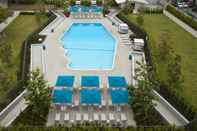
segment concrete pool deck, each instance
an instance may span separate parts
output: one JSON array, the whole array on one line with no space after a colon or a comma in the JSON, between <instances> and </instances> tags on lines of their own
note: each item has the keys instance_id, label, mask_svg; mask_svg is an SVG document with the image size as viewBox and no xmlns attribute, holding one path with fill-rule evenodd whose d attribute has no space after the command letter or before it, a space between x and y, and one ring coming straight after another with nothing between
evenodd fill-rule
<instances>
[{"instance_id":1,"label":"concrete pool deck","mask_svg":"<svg viewBox=\"0 0 197 131\"><path fill-rule=\"evenodd\" d=\"M129 53L132 49L128 47L128 45L121 44L120 35L118 31L117 27L113 26L109 20L105 18L101 19L92 19L94 20L88 19L71 19L67 18L58 25L54 31L54 32L49 34L43 43L46 47L45 54L45 60L46 68L45 77L49 84L53 86L55 84L56 80L59 75L73 75L76 77L75 82L78 82L74 85L79 86L80 86L80 77L86 75L96 75L100 77L100 82L103 86L107 86L107 77L112 75L125 76L126 79L129 84L131 84L132 77L130 72L132 67L131 61L129 59ZM114 66L112 70L91 70L87 71L73 70L67 68L67 64L70 63L65 55L64 49L62 45L59 41L60 38L63 34L72 24L73 23L101 23L116 39L118 43L116 52L115 57ZM103 58L99 58L97 59L101 59Z\"/></svg>"},{"instance_id":2,"label":"concrete pool deck","mask_svg":"<svg viewBox=\"0 0 197 131\"><path fill-rule=\"evenodd\" d=\"M46 27L50 29L43 29L47 31L47 36L45 40L42 44L45 44L46 49L42 51L44 54L42 60L45 61L40 62L39 53L34 52L35 58L32 62L34 67L31 68L33 69L36 67L45 67L45 72L43 72L45 78L49 83L49 85L54 86L59 75L71 75L75 76L74 86L79 89L81 80L81 76L90 75L99 76L100 80L100 84L103 88L104 92L102 96L105 101L109 99L107 94L108 76L124 76L128 84L132 84L132 63L129 59L129 55L132 50L130 45L126 45L122 40L123 35L119 34L117 26L112 25L111 21L106 18L98 19L76 19L66 18L61 22L54 28ZM117 42L117 47L114 61L114 65L112 70L90 70L86 71L74 70L69 69L67 65L69 61L65 54L65 50L60 42L60 39L64 33L74 23L101 23L111 34L115 38ZM70 114L73 120L77 113L85 114L84 113L90 113L90 118L95 113L104 114L108 117L108 113L114 114L117 119L119 118L121 113L125 114L127 117L127 122L120 125L124 125L137 126L133 117L133 113L131 108L121 108L120 112L115 109L109 109L107 105L100 108L89 107L93 110L89 111L90 110L81 110L80 104L75 110L71 108L69 111L67 108L66 112ZM58 113L62 114L60 117L64 116L65 112L57 109L50 108L50 113L49 111L48 117L47 126L55 125L55 114ZM35 65L36 61L37 63L43 63L46 65ZM55 32L49 32L52 28ZM42 33L46 33L43 30ZM40 53L40 47L38 51ZM101 57L97 59L102 59ZM112 122L108 124L113 124ZM63 125L62 119L61 122ZM125 38L125 34L124 37Z\"/></svg>"}]
</instances>

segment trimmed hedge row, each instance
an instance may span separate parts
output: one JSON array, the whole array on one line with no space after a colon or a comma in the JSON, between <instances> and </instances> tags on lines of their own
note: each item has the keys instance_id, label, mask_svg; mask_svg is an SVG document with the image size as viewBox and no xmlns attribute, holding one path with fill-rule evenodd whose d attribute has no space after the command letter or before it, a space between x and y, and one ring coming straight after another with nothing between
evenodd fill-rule
<instances>
[{"instance_id":1,"label":"trimmed hedge row","mask_svg":"<svg viewBox=\"0 0 197 131\"><path fill-rule=\"evenodd\" d=\"M22 126L23 125L16 127L1 128L0 130L7 131L25 131L184 131L184 128L180 127L170 126L163 126L147 127L130 127L126 128L116 127L105 127L103 126L99 127L95 125L86 125L80 126L64 127L59 126L49 127L34 127Z\"/></svg>"},{"instance_id":2,"label":"trimmed hedge row","mask_svg":"<svg viewBox=\"0 0 197 131\"><path fill-rule=\"evenodd\" d=\"M191 121L192 120L195 118L197 118L197 109L189 103L185 101L185 99L179 94L174 90L165 86L161 86L160 88L161 89L157 91L170 103L182 114L189 120ZM121 13L120 13L117 15L119 19L120 19L124 22L127 23L130 28L136 35L136 37L140 38L144 38L145 42L144 52L145 52L146 61L148 65L152 66L153 70L154 69L154 65L152 61L151 49L150 48L148 42L148 36L144 30L135 24L130 21L129 21L127 16Z\"/></svg>"},{"instance_id":3,"label":"trimmed hedge row","mask_svg":"<svg viewBox=\"0 0 197 131\"><path fill-rule=\"evenodd\" d=\"M188 16L181 12L177 10L174 6L170 5L167 5L166 10L173 14L174 16L178 18L191 27L195 30L197 30L197 20L196 22L193 18L192 20L192 17Z\"/></svg>"}]
</instances>

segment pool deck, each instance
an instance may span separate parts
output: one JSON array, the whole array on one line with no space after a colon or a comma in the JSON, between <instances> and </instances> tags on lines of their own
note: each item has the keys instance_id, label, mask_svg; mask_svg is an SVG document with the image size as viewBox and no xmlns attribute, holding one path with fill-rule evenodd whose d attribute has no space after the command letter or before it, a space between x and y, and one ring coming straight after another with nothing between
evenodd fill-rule
<instances>
[{"instance_id":1,"label":"pool deck","mask_svg":"<svg viewBox=\"0 0 197 131\"><path fill-rule=\"evenodd\" d=\"M48 35L45 41L42 43L46 45L45 55L47 57L45 58L46 68L45 77L48 81L50 85L54 85L58 76L61 75L74 75L75 77L75 84L76 86L80 86L80 77L86 75L96 75L100 77L100 84L105 87L107 86L107 77L110 76L116 75L121 76L125 76L126 79L129 84L131 84L132 77L130 72L132 67L131 61L128 59L131 48L128 47L128 45L121 44L120 39L120 35L118 32L118 28L114 26L112 26L111 22L107 19L106 18L93 20L89 19L70 19L68 18L63 21L55 28L53 33L48 34ZM112 70L90 70L88 71L72 70L66 67L69 62L65 54L64 49L62 45L59 41L60 38L66 30L68 30L72 23L98 23L98 22L103 24L106 28L116 39L118 43L117 46L116 54L115 59L114 66ZM103 58L99 58L97 59L101 59Z\"/></svg>"},{"instance_id":2,"label":"pool deck","mask_svg":"<svg viewBox=\"0 0 197 131\"><path fill-rule=\"evenodd\" d=\"M107 90L108 76L125 76L126 80L129 85L133 83L132 72L132 61L128 59L130 54L132 50L130 45L124 44L122 40L122 35L118 33L118 29L117 26L113 25L111 21L106 18L98 19L76 19L66 18L57 25L53 28L52 28L53 26L46 27L49 29L45 29L40 33L45 33L46 31L47 37L43 43L46 48L43 52L44 54L42 59L44 64L42 67L45 67L44 77L49 83L49 85L54 86L59 75L71 75L75 76L75 82L74 86L78 88L80 87L81 80L81 76L85 76L90 75L99 76L100 80L100 85L103 87L102 92L103 100L106 101L106 106L97 107L91 106L82 107L81 105L73 107L69 107L63 111L59 109L55 109L51 108L48 115L47 127L55 124L55 114L60 112L60 124L64 124L63 118L65 113L69 113L71 121L75 118L77 113L84 114L89 113L89 118L91 119L94 113L98 113L98 115L105 114L107 118L110 112L115 115L115 119L119 119L121 113L125 114L128 120L120 125L123 126L136 126L136 124L133 117L133 113L131 108L126 107L122 107L118 109L118 106L112 107L107 101L111 98L108 98L109 95ZM86 71L78 70L73 70L69 69L67 65L69 62L68 58L65 55L65 51L61 43L60 44L60 39L66 30L68 30L72 23L101 23L113 36L117 42L117 49L116 49L114 65L112 70L90 70ZM32 63L36 63L34 61L41 61L36 53L36 58ZM74 92L74 95L79 97L79 93ZM107 123L110 125L115 124L111 121ZM34 67L41 67L41 65L34 65ZM107 124L101 122L98 124ZM51 29L55 32L50 32ZM75 122L70 124L77 124ZM102 59L101 57L97 59ZM65 124L69 124L69 122ZM76 101L73 102L76 103ZM80 121L83 122L85 121Z\"/></svg>"}]
</instances>

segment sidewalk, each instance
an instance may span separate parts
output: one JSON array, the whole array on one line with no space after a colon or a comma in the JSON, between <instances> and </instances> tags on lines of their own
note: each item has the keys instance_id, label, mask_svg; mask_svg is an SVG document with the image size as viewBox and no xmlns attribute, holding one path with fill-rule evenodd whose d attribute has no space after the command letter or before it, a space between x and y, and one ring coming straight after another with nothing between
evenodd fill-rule
<instances>
[{"instance_id":1,"label":"sidewalk","mask_svg":"<svg viewBox=\"0 0 197 131\"><path fill-rule=\"evenodd\" d=\"M4 22L0 23L0 32L2 32L14 19L21 13L19 11L15 11L12 16L8 17Z\"/></svg>"},{"instance_id":2,"label":"sidewalk","mask_svg":"<svg viewBox=\"0 0 197 131\"><path fill-rule=\"evenodd\" d=\"M164 9L163 14L173 21L178 25L182 27L182 28L188 32L196 38L197 38L197 31L196 31L188 25L186 24L182 21L173 15L169 12L165 10Z\"/></svg>"}]
</instances>

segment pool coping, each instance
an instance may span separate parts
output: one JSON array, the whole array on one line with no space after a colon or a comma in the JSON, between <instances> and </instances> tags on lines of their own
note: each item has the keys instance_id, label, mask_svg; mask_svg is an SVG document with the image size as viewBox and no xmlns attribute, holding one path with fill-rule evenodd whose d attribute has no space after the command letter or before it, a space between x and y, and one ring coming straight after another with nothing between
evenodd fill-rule
<instances>
[{"instance_id":1,"label":"pool coping","mask_svg":"<svg viewBox=\"0 0 197 131\"><path fill-rule=\"evenodd\" d=\"M115 47L113 57L112 67L109 69L74 69L69 66L69 65L71 62L71 61L67 55L66 56L64 52L64 55L68 61L67 65L66 66L69 70L80 71L97 71L101 70L105 71L109 71L114 69L115 61L117 53L117 50L119 42L117 41L119 41L116 36L113 35L105 25L101 22L81 22L83 21L79 22L74 22L74 21L68 25L64 31L64 32L63 34L59 36L58 41L62 46L64 49L65 50L67 50L63 47L63 43L61 39L65 34L66 33L68 32L72 25L76 23L79 24L87 24L85 23L90 24L101 24L108 33L114 38L115 42L114 41Z\"/></svg>"}]
</instances>

